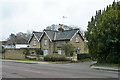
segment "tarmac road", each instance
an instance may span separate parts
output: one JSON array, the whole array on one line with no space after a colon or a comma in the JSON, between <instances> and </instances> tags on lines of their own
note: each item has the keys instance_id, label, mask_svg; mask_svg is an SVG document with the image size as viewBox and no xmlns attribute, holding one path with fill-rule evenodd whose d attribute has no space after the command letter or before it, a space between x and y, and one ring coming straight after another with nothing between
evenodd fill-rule
<instances>
[{"instance_id":1,"label":"tarmac road","mask_svg":"<svg viewBox=\"0 0 120 80\"><path fill-rule=\"evenodd\" d=\"M92 69L89 67L92 63L93 62L81 63L77 63L61 64L46 63L42 63L36 64L38 63L22 63L11 61L2 61L2 77L5 78L118 78L118 72L111 71L99 70Z\"/></svg>"}]
</instances>

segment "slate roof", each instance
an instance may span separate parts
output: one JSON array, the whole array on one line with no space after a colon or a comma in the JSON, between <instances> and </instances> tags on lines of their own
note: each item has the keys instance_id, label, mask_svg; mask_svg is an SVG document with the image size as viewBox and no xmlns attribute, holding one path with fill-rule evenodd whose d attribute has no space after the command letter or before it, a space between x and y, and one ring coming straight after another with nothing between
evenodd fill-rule
<instances>
[{"instance_id":1,"label":"slate roof","mask_svg":"<svg viewBox=\"0 0 120 80\"><path fill-rule=\"evenodd\" d=\"M58 32L57 31L55 40L70 40L73 36L78 30L67 30L62 32Z\"/></svg>"},{"instance_id":2,"label":"slate roof","mask_svg":"<svg viewBox=\"0 0 120 80\"><path fill-rule=\"evenodd\" d=\"M28 41L25 39L21 37L19 39L18 37L15 41L16 44L28 44Z\"/></svg>"},{"instance_id":3,"label":"slate roof","mask_svg":"<svg viewBox=\"0 0 120 80\"><path fill-rule=\"evenodd\" d=\"M54 40L55 35L56 31L48 30L44 30L47 34L51 40Z\"/></svg>"},{"instance_id":4,"label":"slate roof","mask_svg":"<svg viewBox=\"0 0 120 80\"><path fill-rule=\"evenodd\" d=\"M28 41L29 44L32 38L34 34L37 39L38 40L39 40L41 36L43 33L44 32L37 32L33 31L32 35Z\"/></svg>"},{"instance_id":5,"label":"slate roof","mask_svg":"<svg viewBox=\"0 0 120 80\"><path fill-rule=\"evenodd\" d=\"M77 31L81 34L80 35L84 41L84 39L82 35L79 30L80 29L74 29L72 30L66 30L62 32L49 30L44 30L52 41L66 40L70 40L74 35Z\"/></svg>"},{"instance_id":6,"label":"slate roof","mask_svg":"<svg viewBox=\"0 0 120 80\"><path fill-rule=\"evenodd\" d=\"M42 32L37 32L33 31L33 32L39 41L40 36L41 38Z\"/></svg>"},{"instance_id":7,"label":"slate roof","mask_svg":"<svg viewBox=\"0 0 120 80\"><path fill-rule=\"evenodd\" d=\"M21 44L28 44L28 41L22 37L19 37L17 36L13 39L8 40L6 45L10 45Z\"/></svg>"}]
</instances>

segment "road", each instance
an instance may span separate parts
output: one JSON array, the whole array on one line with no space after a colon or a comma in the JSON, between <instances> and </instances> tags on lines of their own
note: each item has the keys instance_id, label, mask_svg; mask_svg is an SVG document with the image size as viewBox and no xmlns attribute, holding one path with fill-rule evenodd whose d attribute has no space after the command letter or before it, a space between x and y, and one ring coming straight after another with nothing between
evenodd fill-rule
<instances>
[{"instance_id":1,"label":"road","mask_svg":"<svg viewBox=\"0 0 120 80\"><path fill-rule=\"evenodd\" d=\"M2 77L5 78L118 78L118 72L109 71L99 70L92 69L88 66L93 63L90 62L86 63L77 63L61 64L45 63L33 64L35 63L30 64L32 63L21 63L9 61L2 61Z\"/></svg>"}]
</instances>

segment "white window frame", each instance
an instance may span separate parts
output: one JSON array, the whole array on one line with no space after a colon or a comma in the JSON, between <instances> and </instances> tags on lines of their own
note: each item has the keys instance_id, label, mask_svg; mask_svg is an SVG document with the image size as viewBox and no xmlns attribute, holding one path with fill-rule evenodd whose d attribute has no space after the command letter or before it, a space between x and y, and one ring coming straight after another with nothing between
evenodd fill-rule
<instances>
[{"instance_id":1,"label":"white window frame","mask_svg":"<svg viewBox=\"0 0 120 80\"><path fill-rule=\"evenodd\" d=\"M34 38L33 45L36 46L37 40L35 39Z\"/></svg>"},{"instance_id":2,"label":"white window frame","mask_svg":"<svg viewBox=\"0 0 120 80\"><path fill-rule=\"evenodd\" d=\"M58 53L59 54L61 55L62 52L59 48Z\"/></svg>"},{"instance_id":3,"label":"white window frame","mask_svg":"<svg viewBox=\"0 0 120 80\"><path fill-rule=\"evenodd\" d=\"M80 42L79 41L79 37L77 35L76 39L76 43Z\"/></svg>"},{"instance_id":4,"label":"white window frame","mask_svg":"<svg viewBox=\"0 0 120 80\"><path fill-rule=\"evenodd\" d=\"M44 45L47 46L47 39L44 39Z\"/></svg>"},{"instance_id":5,"label":"white window frame","mask_svg":"<svg viewBox=\"0 0 120 80\"><path fill-rule=\"evenodd\" d=\"M48 55L48 49L44 49L44 56Z\"/></svg>"}]
</instances>

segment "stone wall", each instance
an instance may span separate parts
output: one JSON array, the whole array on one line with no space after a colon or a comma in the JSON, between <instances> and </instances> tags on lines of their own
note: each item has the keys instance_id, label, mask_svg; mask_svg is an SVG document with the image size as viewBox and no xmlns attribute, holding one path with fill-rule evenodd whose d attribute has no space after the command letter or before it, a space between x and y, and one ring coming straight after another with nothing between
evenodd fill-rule
<instances>
[{"instance_id":1,"label":"stone wall","mask_svg":"<svg viewBox=\"0 0 120 80\"><path fill-rule=\"evenodd\" d=\"M25 59L25 56L24 51L27 49L25 48L22 48L18 49L6 49L4 54L3 55L2 54L3 58L8 59ZM35 52L35 49L30 48L29 50L31 54L32 51L33 52ZM35 53L35 54L36 54L37 53Z\"/></svg>"}]
</instances>

